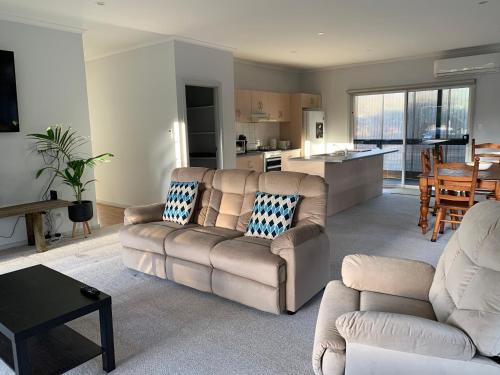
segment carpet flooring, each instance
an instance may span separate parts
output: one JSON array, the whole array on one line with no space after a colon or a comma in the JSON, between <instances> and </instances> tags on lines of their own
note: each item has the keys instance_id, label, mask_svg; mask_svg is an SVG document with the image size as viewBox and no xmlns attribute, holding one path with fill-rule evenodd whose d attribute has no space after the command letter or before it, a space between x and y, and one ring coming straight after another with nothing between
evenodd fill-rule
<instances>
[{"instance_id":1,"label":"carpet flooring","mask_svg":"<svg viewBox=\"0 0 500 375\"><path fill-rule=\"evenodd\" d=\"M312 374L311 355L315 326L321 295L316 296L293 316L286 315L276 316L258 311L221 298L127 269L121 263L120 246L115 228L87 240L68 244L42 254L34 254L32 248L21 248L0 252L0 274L41 263L98 288L112 296L117 364L115 374ZM329 218L327 230L331 242L332 260L332 278L339 278L342 259L347 254L360 253L400 257L422 260L435 264L450 235L450 228L436 244L429 241L430 234L423 236L417 226L418 198L411 195L386 193L382 196ZM99 325L97 313L71 322L72 327L97 342L99 338ZM69 372L69 374L103 374L99 357ZM1 361L0 375L13 373Z\"/></svg>"}]
</instances>

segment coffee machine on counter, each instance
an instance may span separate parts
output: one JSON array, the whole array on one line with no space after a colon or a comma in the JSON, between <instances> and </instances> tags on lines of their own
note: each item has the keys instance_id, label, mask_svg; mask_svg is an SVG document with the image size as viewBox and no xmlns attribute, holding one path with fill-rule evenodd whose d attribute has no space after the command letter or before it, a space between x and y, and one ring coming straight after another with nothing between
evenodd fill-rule
<instances>
[{"instance_id":1,"label":"coffee machine on counter","mask_svg":"<svg viewBox=\"0 0 500 375\"><path fill-rule=\"evenodd\" d=\"M236 154L245 154L247 151L247 139L245 135L240 134L238 137L238 139L236 141Z\"/></svg>"}]
</instances>

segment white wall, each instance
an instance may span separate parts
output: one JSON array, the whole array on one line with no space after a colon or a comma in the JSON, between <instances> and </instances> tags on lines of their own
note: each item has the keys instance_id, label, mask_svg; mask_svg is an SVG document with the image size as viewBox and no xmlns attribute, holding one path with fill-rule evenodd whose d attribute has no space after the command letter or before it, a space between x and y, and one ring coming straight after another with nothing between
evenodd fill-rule
<instances>
[{"instance_id":1,"label":"white wall","mask_svg":"<svg viewBox=\"0 0 500 375\"><path fill-rule=\"evenodd\" d=\"M302 88L301 85L301 75L299 71L257 63L241 60L235 60L234 65L235 87L239 89L245 89L271 91L284 92L300 92Z\"/></svg>"},{"instance_id":2,"label":"white wall","mask_svg":"<svg viewBox=\"0 0 500 375\"><path fill-rule=\"evenodd\" d=\"M179 132L177 125L185 122L185 84L207 84L219 87L220 114L224 155L223 166L228 169L235 166L234 81L233 60L232 53L176 41L170 41L87 62L87 74L93 146L94 153L110 152L116 154L111 163L96 167L97 189L97 200L103 202L121 206L139 205L163 201L167 193L172 170L187 160L184 156L180 158L178 144L172 134ZM186 140L181 136L181 142Z\"/></svg>"},{"instance_id":3,"label":"white wall","mask_svg":"<svg viewBox=\"0 0 500 375\"><path fill-rule=\"evenodd\" d=\"M304 91L321 92L323 106L326 111L326 131L327 141L331 143L343 143L349 141L349 96L345 91L351 89L362 89L398 85L425 83L436 81L433 75L433 64L434 58L424 58L419 59L373 64L331 70L307 72L302 75L302 83ZM500 142L500 108L498 97L500 90L500 73L475 76L477 80L475 113L472 136L479 141L491 141Z\"/></svg>"},{"instance_id":4,"label":"white wall","mask_svg":"<svg viewBox=\"0 0 500 375\"><path fill-rule=\"evenodd\" d=\"M177 104L174 53L173 41L151 46L87 62L87 76L93 145L93 153L112 152L115 156L110 163L101 165L96 168L97 188L97 200L122 206L146 204L164 200L170 179L170 173L176 166L176 160L174 140L169 133L177 119Z\"/></svg>"},{"instance_id":5,"label":"white wall","mask_svg":"<svg viewBox=\"0 0 500 375\"><path fill-rule=\"evenodd\" d=\"M83 136L90 136L88 109L82 39L81 34L65 32L0 20L0 49L14 51L20 124L20 133L0 133L0 207L40 200L45 179L35 180L35 172L42 164L40 156L29 151L30 142L26 138L26 134L44 131L49 125L58 124L70 125ZM0 248L26 241L24 217L19 223L13 237L9 239L0 238ZM17 217L6 219L0 219L0 235L10 235ZM57 221L61 224L59 230L65 232L70 230L71 225L65 209L53 211L60 215ZM73 200L70 189L58 184L55 188L63 199ZM85 194L84 198L95 200L95 191L91 188ZM83 152L90 153L91 147L89 143L83 148Z\"/></svg>"},{"instance_id":6,"label":"white wall","mask_svg":"<svg viewBox=\"0 0 500 375\"><path fill-rule=\"evenodd\" d=\"M236 139L234 102L234 61L232 53L227 51L210 48L179 41L175 41L175 68L177 83L177 93L178 101L179 121L186 123L185 104L185 84L216 86L219 88L218 98L219 120L221 128L222 144L223 155L220 168L234 168L236 161L235 139Z\"/></svg>"}]
</instances>

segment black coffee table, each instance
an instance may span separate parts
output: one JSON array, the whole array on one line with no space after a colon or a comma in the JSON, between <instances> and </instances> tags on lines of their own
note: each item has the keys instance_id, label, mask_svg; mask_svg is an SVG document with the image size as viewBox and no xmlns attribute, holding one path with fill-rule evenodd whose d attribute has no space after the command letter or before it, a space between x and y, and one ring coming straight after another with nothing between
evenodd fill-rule
<instances>
[{"instance_id":1,"label":"black coffee table","mask_svg":"<svg viewBox=\"0 0 500 375\"><path fill-rule=\"evenodd\" d=\"M17 271L0 275L0 358L18 374L35 374L52 375L61 374L97 356L102 355L103 368L107 373L115 369L113 330L112 320L111 297L102 292L96 301L80 294L82 283L42 265L38 265ZM100 346L63 324L98 310L100 318L101 346Z\"/></svg>"}]
</instances>

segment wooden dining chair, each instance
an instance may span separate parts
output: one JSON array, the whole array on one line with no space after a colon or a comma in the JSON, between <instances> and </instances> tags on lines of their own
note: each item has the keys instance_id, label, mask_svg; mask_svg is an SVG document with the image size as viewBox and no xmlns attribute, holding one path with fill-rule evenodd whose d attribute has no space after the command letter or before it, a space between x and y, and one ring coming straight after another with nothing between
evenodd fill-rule
<instances>
[{"instance_id":1,"label":"wooden dining chair","mask_svg":"<svg viewBox=\"0 0 500 375\"><path fill-rule=\"evenodd\" d=\"M433 160L437 159L439 163L443 163L444 161L444 152L443 147L444 146L440 145L439 146L432 148L432 152Z\"/></svg>"},{"instance_id":2,"label":"wooden dining chair","mask_svg":"<svg viewBox=\"0 0 500 375\"><path fill-rule=\"evenodd\" d=\"M475 139L472 139L472 161L474 161L476 157L479 157L482 164L486 162L491 163L500 163L500 144L488 143L476 144Z\"/></svg>"},{"instance_id":3,"label":"wooden dining chair","mask_svg":"<svg viewBox=\"0 0 500 375\"><path fill-rule=\"evenodd\" d=\"M472 161L477 157L479 158L479 162L483 164L488 163L500 163L500 144L488 143L476 144L475 139L472 139ZM488 190L476 189L476 194L484 196L488 199L496 199L494 194ZM493 151L497 149L499 151Z\"/></svg>"},{"instance_id":4,"label":"wooden dining chair","mask_svg":"<svg viewBox=\"0 0 500 375\"><path fill-rule=\"evenodd\" d=\"M451 223L453 229L459 224L466 211L475 204L474 200L479 166L479 158L475 157L473 166L463 163L440 163L435 159L434 167L435 193L436 196L435 203L438 209L431 241L435 242L437 238L438 232L444 233L444 227L445 223Z\"/></svg>"},{"instance_id":5,"label":"wooden dining chair","mask_svg":"<svg viewBox=\"0 0 500 375\"><path fill-rule=\"evenodd\" d=\"M421 163L422 173L423 175L427 175L431 174L431 154L430 149L424 149L422 150L421 151ZM428 186L428 191L427 191L429 198L429 199L436 196L433 193L433 188L432 186ZM434 203L432 214L436 215L437 211L437 207ZM420 217L419 219L418 226L422 225L421 224L422 218Z\"/></svg>"}]
</instances>

